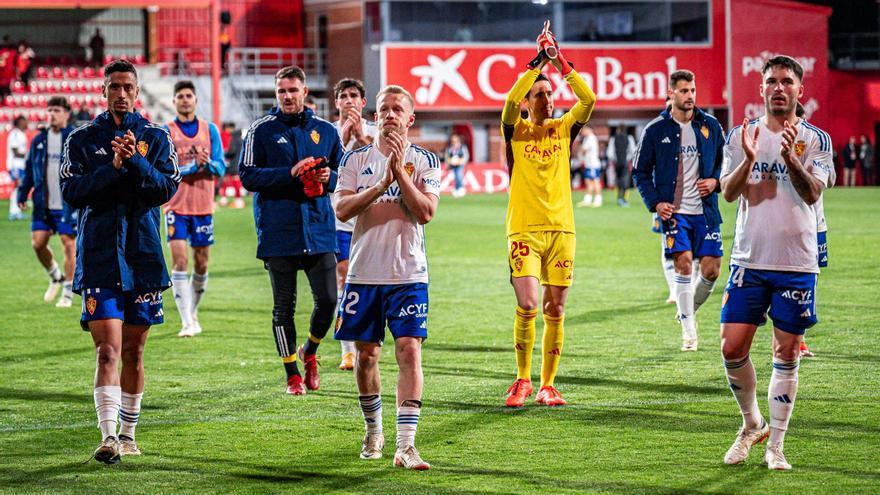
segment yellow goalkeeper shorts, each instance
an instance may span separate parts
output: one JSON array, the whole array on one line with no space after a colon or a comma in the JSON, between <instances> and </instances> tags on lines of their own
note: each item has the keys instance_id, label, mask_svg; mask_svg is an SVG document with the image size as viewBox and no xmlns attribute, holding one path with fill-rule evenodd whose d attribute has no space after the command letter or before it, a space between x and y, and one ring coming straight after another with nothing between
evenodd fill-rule
<instances>
[{"instance_id":1,"label":"yellow goalkeeper shorts","mask_svg":"<svg viewBox=\"0 0 880 495\"><path fill-rule=\"evenodd\" d=\"M511 274L512 278L527 277L536 277L542 285L565 286L570 286L572 282L574 261L576 245L576 236L572 233L553 231L519 233L508 236L508 251Z\"/></svg>"}]
</instances>

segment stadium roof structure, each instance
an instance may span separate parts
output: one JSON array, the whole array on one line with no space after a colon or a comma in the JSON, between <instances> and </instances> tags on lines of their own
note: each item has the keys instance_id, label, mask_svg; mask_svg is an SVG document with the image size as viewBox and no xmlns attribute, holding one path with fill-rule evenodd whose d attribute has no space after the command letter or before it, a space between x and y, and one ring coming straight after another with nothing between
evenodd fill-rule
<instances>
[{"instance_id":1,"label":"stadium roof structure","mask_svg":"<svg viewBox=\"0 0 880 495\"><path fill-rule=\"evenodd\" d=\"M0 0L0 9L89 9L134 8L157 9L202 8L209 8L211 21L210 32L212 93L213 113L212 117L215 123L220 123L220 52L219 47L220 25L220 0L120 0L116 1L106 0Z\"/></svg>"}]
</instances>

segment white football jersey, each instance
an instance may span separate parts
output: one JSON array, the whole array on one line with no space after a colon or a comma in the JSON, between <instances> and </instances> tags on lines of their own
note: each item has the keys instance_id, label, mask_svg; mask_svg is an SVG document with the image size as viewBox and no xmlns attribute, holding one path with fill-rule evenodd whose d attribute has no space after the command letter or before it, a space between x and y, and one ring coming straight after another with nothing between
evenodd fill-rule
<instances>
[{"instance_id":1,"label":"white football jersey","mask_svg":"<svg viewBox=\"0 0 880 495\"><path fill-rule=\"evenodd\" d=\"M817 232L827 232L828 228L824 211L824 192L813 206L817 219ZM826 188L832 188L836 182L836 172L834 167L832 166L829 171L829 172L826 184Z\"/></svg>"},{"instance_id":2,"label":"white football jersey","mask_svg":"<svg viewBox=\"0 0 880 495\"><path fill-rule=\"evenodd\" d=\"M349 269L346 282L354 284L387 285L428 282L428 269L425 248L424 227L415 220L407 209L400 192L400 188L395 180L388 188L384 194L358 215L352 237ZM346 153L339 168L337 191L359 192L376 184L385 174L387 157L381 153L375 145L371 145ZM414 145L408 144L404 154L405 167L419 191L439 197L441 172L439 160L433 153Z\"/></svg>"},{"instance_id":3,"label":"white football jersey","mask_svg":"<svg viewBox=\"0 0 880 495\"><path fill-rule=\"evenodd\" d=\"M601 169L601 163L599 157L599 145L597 137L593 134L590 134L583 138L580 149L581 159L584 166L589 169Z\"/></svg>"},{"instance_id":4,"label":"white football jersey","mask_svg":"<svg viewBox=\"0 0 880 495\"><path fill-rule=\"evenodd\" d=\"M676 213L699 215L703 214L702 200L697 185L699 178L699 155L696 135L690 122L683 123L676 121L680 128L680 148L678 177L674 200L676 208Z\"/></svg>"},{"instance_id":5,"label":"white football jersey","mask_svg":"<svg viewBox=\"0 0 880 495\"><path fill-rule=\"evenodd\" d=\"M374 140L377 138L378 132L377 126L371 122L362 118L362 131L365 135L370 137ZM352 232L356 221L356 217L344 222L336 219L336 230L346 232ZM352 137L348 143L342 143L343 151L352 151L357 146L357 141ZM343 137L340 120L338 120L332 124L336 129L341 140ZM336 198L334 194L331 197L331 203L335 211Z\"/></svg>"},{"instance_id":6,"label":"white football jersey","mask_svg":"<svg viewBox=\"0 0 880 495\"><path fill-rule=\"evenodd\" d=\"M782 132L773 133L761 119L750 123L750 132L754 133L755 125L759 126L758 151L755 163L748 165L751 169L744 192L739 199L736 225L730 263L753 269L818 273L817 250L817 215L813 207L804 202L791 183L788 169L781 155ZM823 184L827 184L829 173L833 168L831 140L827 133L802 120L797 125L796 151L809 173ZM733 172L744 158L741 142L742 126L736 126L729 134L724 150L723 177Z\"/></svg>"}]
</instances>

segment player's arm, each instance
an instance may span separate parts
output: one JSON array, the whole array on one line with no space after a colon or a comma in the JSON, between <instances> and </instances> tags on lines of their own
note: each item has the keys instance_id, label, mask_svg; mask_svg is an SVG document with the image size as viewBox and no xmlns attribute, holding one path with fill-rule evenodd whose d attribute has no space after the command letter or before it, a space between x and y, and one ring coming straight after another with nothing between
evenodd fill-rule
<instances>
[{"instance_id":1,"label":"player's arm","mask_svg":"<svg viewBox=\"0 0 880 495\"><path fill-rule=\"evenodd\" d=\"M225 173L226 169L226 164L224 158L224 151L222 146L222 142L219 131L213 123L209 123L209 130L211 146L210 160L205 165L205 166L211 174L218 177L222 177Z\"/></svg>"},{"instance_id":2,"label":"player's arm","mask_svg":"<svg viewBox=\"0 0 880 495\"><path fill-rule=\"evenodd\" d=\"M654 140L650 135L652 134L651 127L644 129L634 156L632 174L635 185L649 211L656 213L659 199L653 180L654 174L654 169L656 164ZM612 136L607 149L608 149L609 160L616 161L613 157L614 151L614 141L616 137Z\"/></svg>"},{"instance_id":3,"label":"player's arm","mask_svg":"<svg viewBox=\"0 0 880 495\"><path fill-rule=\"evenodd\" d=\"M391 156L390 168L400 188L400 193L404 204L419 224L426 224L432 219L439 201L438 195L422 191L411 176L405 171L403 162L405 142L403 138L396 134L391 134L387 137L394 150ZM437 172L434 177L422 177L428 181L436 180L439 185L439 160L432 154L429 160L429 166L427 174L431 174L431 170Z\"/></svg>"},{"instance_id":4,"label":"player's arm","mask_svg":"<svg viewBox=\"0 0 880 495\"><path fill-rule=\"evenodd\" d=\"M715 159L712 170L708 177L697 180L697 187L701 197L705 197L709 195L720 191L720 176L724 160L724 138L723 129L716 121L712 128L712 135L714 139L715 147Z\"/></svg>"},{"instance_id":5,"label":"player's arm","mask_svg":"<svg viewBox=\"0 0 880 495\"><path fill-rule=\"evenodd\" d=\"M342 159L339 169L339 180L335 191L336 199L335 209L337 218L341 221L345 222L357 216L372 205L378 198L382 196L394 180L390 167L387 166L382 178L372 186L356 192L357 186L358 171L350 163L353 159L353 153L348 151Z\"/></svg>"},{"instance_id":6,"label":"player's arm","mask_svg":"<svg viewBox=\"0 0 880 495\"><path fill-rule=\"evenodd\" d=\"M26 158L25 163L24 177L23 178L17 189L17 196L18 204L21 209L26 209L28 197L34 185L33 176L33 170L34 166L33 161L33 153L32 151L37 140L35 139L31 144L31 149Z\"/></svg>"},{"instance_id":7,"label":"player's arm","mask_svg":"<svg viewBox=\"0 0 880 495\"><path fill-rule=\"evenodd\" d=\"M73 207L79 209L104 202L110 197L114 197L113 192L125 171L110 165L99 166L87 173L85 167L87 160L83 150L87 148L75 131L68 136L67 143L64 147L62 165L60 170L61 188L63 199Z\"/></svg>"},{"instance_id":8,"label":"player's arm","mask_svg":"<svg viewBox=\"0 0 880 495\"><path fill-rule=\"evenodd\" d=\"M757 141L760 127L756 126L753 136L750 130L747 118L738 133L733 130L729 133L724 150L724 164L721 179L721 191L725 200L731 202L739 198L745 190L750 171L751 165L754 161L758 150Z\"/></svg>"},{"instance_id":9,"label":"player's arm","mask_svg":"<svg viewBox=\"0 0 880 495\"><path fill-rule=\"evenodd\" d=\"M789 174L792 185L800 197L809 205L816 203L821 196L825 183L825 177L828 172L822 171L823 178L821 179L813 176L798 156L795 150L795 141L797 137L797 128L793 126L787 120L784 124L783 139L780 152L785 162L789 169Z\"/></svg>"},{"instance_id":10,"label":"player's arm","mask_svg":"<svg viewBox=\"0 0 880 495\"><path fill-rule=\"evenodd\" d=\"M334 132L331 144L331 150L328 156L329 172L328 180L326 184L326 190L332 193L337 188L339 179L339 168L345 155L341 140L336 132Z\"/></svg>"},{"instance_id":11,"label":"player's arm","mask_svg":"<svg viewBox=\"0 0 880 495\"><path fill-rule=\"evenodd\" d=\"M137 152L132 154L130 158L123 161L123 169L138 176L137 189L139 194L138 199L151 206L159 206L169 201L176 192L181 179L177 163L177 156L170 135L166 130L159 128L151 128L147 131L154 134L153 148L148 153L146 157Z\"/></svg>"},{"instance_id":12,"label":"player's arm","mask_svg":"<svg viewBox=\"0 0 880 495\"><path fill-rule=\"evenodd\" d=\"M260 135L259 129L252 126L245 139L239 165L239 174L242 184L247 190L255 192L277 192L282 193L289 190L295 184L294 179L298 174L296 168L301 167L299 163L290 168L284 166L276 167L267 166L268 160L265 145L275 145Z\"/></svg>"},{"instance_id":13,"label":"player's arm","mask_svg":"<svg viewBox=\"0 0 880 495\"><path fill-rule=\"evenodd\" d=\"M537 66L529 69L521 75L507 95L503 109L501 118L503 126L512 128L521 117L520 110L520 105L522 101L526 96L546 63L546 60L542 60Z\"/></svg>"}]
</instances>

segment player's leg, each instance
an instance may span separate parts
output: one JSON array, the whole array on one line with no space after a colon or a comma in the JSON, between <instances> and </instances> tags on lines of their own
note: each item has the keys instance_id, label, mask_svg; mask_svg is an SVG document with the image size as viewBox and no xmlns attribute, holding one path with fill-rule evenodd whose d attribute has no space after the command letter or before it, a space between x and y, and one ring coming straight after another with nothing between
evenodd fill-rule
<instances>
[{"instance_id":1,"label":"player's leg","mask_svg":"<svg viewBox=\"0 0 880 495\"><path fill-rule=\"evenodd\" d=\"M344 293L345 281L347 277L349 264L350 244L352 233L339 230L337 230L337 244L340 252L337 256L336 273L337 301L336 313L338 313L341 300ZM342 370L353 370L355 349L354 342L341 340L341 360L338 367Z\"/></svg>"},{"instance_id":2,"label":"player's leg","mask_svg":"<svg viewBox=\"0 0 880 495\"><path fill-rule=\"evenodd\" d=\"M187 216L177 214L170 210L165 216L168 243L172 258L172 293L180 316L182 328L177 335L181 337L190 337L194 336L192 321L192 290L187 271L188 265L187 240L190 235L190 227Z\"/></svg>"},{"instance_id":3,"label":"player's leg","mask_svg":"<svg viewBox=\"0 0 880 495\"><path fill-rule=\"evenodd\" d=\"M293 395L302 395L306 393L303 381L296 362L296 332L294 322L294 313L296 304L297 272L300 266L298 260L294 257L273 257L266 260L265 266L268 271L273 294L273 330L277 350L284 366L287 379L287 393Z\"/></svg>"},{"instance_id":4,"label":"player's leg","mask_svg":"<svg viewBox=\"0 0 880 495\"><path fill-rule=\"evenodd\" d=\"M691 219L695 216L690 215L674 214L670 220L662 222L666 246L666 254L673 258L675 272L674 279L674 289L679 320L682 330L682 351L696 351L698 347L698 340L696 324L694 313L693 263L693 250L696 233Z\"/></svg>"},{"instance_id":5,"label":"player's leg","mask_svg":"<svg viewBox=\"0 0 880 495\"><path fill-rule=\"evenodd\" d=\"M752 341L758 325L766 321L765 314L770 304L771 292L761 271L749 270L731 264L731 274L725 289L721 312L721 351L727 379L731 390L738 405L743 419L743 424L737 433L735 440L723 459L726 464L738 464L746 460L752 446L765 440L769 434L769 427L763 418L758 407L756 392L756 377L755 370L749 355Z\"/></svg>"},{"instance_id":6,"label":"player's leg","mask_svg":"<svg viewBox=\"0 0 880 495\"><path fill-rule=\"evenodd\" d=\"M531 383L531 373L532 355L536 338L536 319L538 311L538 302L540 286L538 278L531 276L515 277L511 279L517 302L513 330L517 372L517 378L507 391L506 406L511 407L521 407L524 403L525 399L531 395L533 389Z\"/></svg>"},{"instance_id":7,"label":"player's leg","mask_svg":"<svg viewBox=\"0 0 880 495\"><path fill-rule=\"evenodd\" d=\"M603 203L601 181L599 177L601 173L601 169L594 169L592 174L594 174L588 182L588 189L593 195L593 207L601 207Z\"/></svg>"},{"instance_id":8,"label":"player's leg","mask_svg":"<svg viewBox=\"0 0 880 495\"><path fill-rule=\"evenodd\" d=\"M73 280L75 271L76 257L76 239L74 235L61 233L59 236L61 241L64 254L64 280L62 283L62 295L55 307L63 308L71 307L73 298Z\"/></svg>"},{"instance_id":9,"label":"player's leg","mask_svg":"<svg viewBox=\"0 0 880 495\"><path fill-rule=\"evenodd\" d=\"M542 344L541 386L535 401L540 404L551 406L565 405L566 402L555 387L554 383L562 353L564 341L564 309L569 287L563 286L545 285L543 293L543 308L544 329Z\"/></svg>"},{"instance_id":10,"label":"player's leg","mask_svg":"<svg viewBox=\"0 0 880 495\"><path fill-rule=\"evenodd\" d=\"M421 362L422 341L427 337L427 325L429 308L428 293L428 285L424 283L382 287L385 312L385 318L388 322L388 327L394 338L396 359L399 369L396 398L397 410L397 421L396 450L393 465L418 470L430 469L430 465L422 460L418 451L415 447L415 438L420 418L424 380Z\"/></svg>"},{"instance_id":11,"label":"player's leg","mask_svg":"<svg viewBox=\"0 0 880 495\"><path fill-rule=\"evenodd\" d=\"M696 278L694 293L694 311L696 312L705 302L712 293L716 282L720 272L721 257L709 256L700 257L699 274Z\"/></svg>"},{"instance_id":12,"label":"player's leg","mask_svg":"<svg viewBox=\"0 0 880 495\"><path fill-rule=\"evenodd\" d=\"M140 325L124 324L122 338L122 370L120 375L121 395L121 407L119 411L120 425L119 435L121 455L141 455L135 440L135 430L138 423L144 389L144 380L143 353L150 325Z\"/></svg>"},{"instance_id":13,"label":"player's leg","mask_svg":"<svg viewBox=\"0 0 880 495\"><path fill-rule=\"evenodd\" d=\"M666 254L666 237L660 234L661 254L660 259L668 289L668 296L666 302L668 304L673 304L677 303L675 280L675 266L674 259Z\"/></svg>"},{"instance_id":14,"label":"player's leg","mask_svg":"<svg viewBox=\"0 0 880 495\"><path fill-rule=\"evenodd\" d=\"M817 322L815 307L815 291L817 275L812 273L777 273L772 274L773 292L769 315L774 324L773 355L773 369L768 390L768 400L770 412L770 435L764 459L770 469L783 470L792 469L783 454L783 443L792 413L798 389L799 348L803 333Z\"/></svg>"},{"instance_id":15,"label":"player's leg","mask_svg":"<svg viewBox=\"0 0 880 495\"><path fill-rule=\"evenodd\" d=\"M693 232L692 243L695 262L695 272L693 277L694 291L694 311L696 312L711 294L720 272L720 262L723 255L722 236L719 225L710 229L706 224L704 215L694 216L692 224Z\"/></svg>"},{"instance_id":16,"label":"player's leg","mask_svg":"<svg viewBox=\"0 0 880 495\"><path fill-rule=\"evenodd\" d=\"M208 267L210 255L210 245L192 246L193 262L193 273L190 282L192 293L192 310L193 334L199 334L202 330L198 316L198 308L201 301L207 288L209 278L208 271Z\"/></svg>"},{"instance_id":17,"label":"player's leg","mask_svg":"<svg viewBox=\"0 0 880 495\"><path fill-rule=\"evenodd\" d=\"M318 390L320 386L316 352L321 342L326 335L334 321L334 312L337 302L337 294L335 273L336 259L334 253L324 253L309 257L305 269L313 297L314 307L311 315L308 338L305 343L298 348L298 356L302 360L305 371L305 385L310 390Z\"/></svg>"},{"instance_id":18,"label":"player's leg","mask_svg":"<svg viewBox=\"0 0 880 495\"><path fill-rule=\"evenodd\" d=\"M193 251L193 272L190 281L190 285L192 292L192 312L193 334L201 333L202 329L198 317L198 308L208 284L208 266L210 251L210 246L214 244L213 227L213 215L199 215L192 217L192 228L189 241Z\"/></svg>"},{"instance_id":19,"label":"player's leg","mask_svg":"<svg viewBox=\"0 0 880 495\"><path fill-rule=\"evenodd\" d=\"M120 447L117 436L117 420L121 403L121 394L120 379L117 368L120 357L122 341L122 312L120 311L117 318L111 318L88 321L86 324L92 336L96 352L96 369L93 395L95 407L102 439L101 443L94 453L94 459L111 465L120 461Z\"/></svg>"},{"instance_id":20,"label":"player's leg","mask_svg":"<svg viewBox=\"0 0 880 495\"><path fill-rule=\"evenodd\" d=\"M49 228L42 229L41 225L37 225L38 221L35 218L32 222L32 229L39 228L39 230L32 230L32 247L39 261L46 271L50 279L49 285L44 294L44 302L50 302L54 300L62 286L64 280L64 276L53 256L52 250L49 246L49 242L52 232Z\"/></svg>"},{"instance_id":21,"label":"player's leg","mask_svg":"<svg viewBox=\"0 0 880 495\"><path fill-rule=\"evenodd\" d=\"M507 391L506 406L511 407L521 407L532 392L531 377L531 362L535 339L535 325L540 297L541 255L543 248L539 239L533 235L516 235L508 238L509 254L509 265L511 272L511 280L517 303L513 328L517 370L517 378Z\"/></svg>"}]
</instances>

